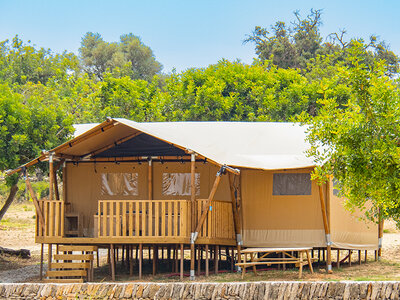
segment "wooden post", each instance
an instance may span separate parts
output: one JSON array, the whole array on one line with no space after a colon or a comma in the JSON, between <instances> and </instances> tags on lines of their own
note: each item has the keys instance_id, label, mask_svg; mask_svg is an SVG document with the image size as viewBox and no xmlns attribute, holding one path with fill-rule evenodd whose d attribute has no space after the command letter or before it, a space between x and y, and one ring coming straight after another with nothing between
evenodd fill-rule
<instances>
[{"instance_id":1,"label":"wooden post","mask_svg":"<svg viewBox=\"0 0 400 300\"><path fill-rule=\"evenodd\" d=\"M52 268L51 266L52 260L52 244L48 244L48 270L49 272Z\"/></svg>"},{"instance_id":2,"label":"wooden post","mask_svg":"<svg viewBox=\"0 0 400 300\"><path fill-rule=\"evenodd\" d=\"M115 281L115 253L114 244L111 244L110 247L111 253L110 257L111 269L111 273L112 281Z\"/></svg>"},{"instance_id":3,"label":"wooden post","mask_svg":"<svg viewBox=\"0 0 400 300\"><path fill-rule=\"evenodd\" d=\"M320 200L321 210L323 221L326 239L327 251L327 257L326 261L327 265L327 271L328 273L332 273L331 254L331 245L330 230L326 211L326 207L323 194L323 190L321 185L319 185L319 196Z\"/></svg>"},{"instance_id":4,"label":"wooden post","mask_svg":"<svg viewBox=\"0 0 400 300\"><path fill-rule=\"evenodd\" d=\"M150 157L148 160L148 200L153 200L153 173L152 160Z\"/></svg>"},{"instance_id":5,"label":"wooden post","mask_svg":"<svg viewBox=\"0 0 400 300\"><path fill-rule=\"evenodd\" d=\"M191 251L190 276L190 280L195 280L195 235L195 226L197 218L196 217L196 194L195 173L195 161L196 157L194 153L191 153L191 249L190 247Z\"/></svg>"},{"instance_id":6,"label":"wooden post","mask_svg":"<svg viewBox=\"0 0 400 300\"><path fill-rule=\"evenodd\" d=\"M382 243L383 233L384 225L384 221L382 217L380 209L379 210L379 217L380 219L378 225L378 246L377 259L380 260L382 255Z\"/></svg>"},{"instance_id":7,"label":"wooden post","mask_svg":"<svg viewBox=\"0 0 400 300\"><path fill-rule=\"evenodd\" d=\"M235 190L233 185L233 181L231 177L233 175L229 174L228 176L229 180L230 191L231 195L232 209L234 223L234 227L236 236L237 247L238 259L238 263L241 263L241 248L242 244L241 229L241 224L240 219L237 208L237 194L235 194ZM239 273L241 269L240 267L239 267L238 268ZM232 262L234 258L232 254ZM233 253L233 248L232 251Z\"/></svg>"},{"instance_id":8,"label":"wooden post","mask_svg":"<svg viewBox=\"0 0 400 300\"><path fill-rule=\"evenodd\" d=\"M365 250L365 260L364 260L366 264L367 262L367 250Z\"/></svg>"},{"instance_id":9,"label":"wooden post","mask_svg":"<svg viewBox=\"0 0 400 300\"><path fill-rule=\"evenodd\" d=\"M139 279L142 279L142 272L143 256L143 246L140 242L139 247Z\"/></svg>"},{"instance_id":10,"label":"wooden post","mask_svg":"<svg viewBox=\"0 0 400 300\"><path fill-rule=\"evenodd\" d=\"M130 254L129 269L130 273L130 277L134 276L133 275L133 245L130 245L129 248Z\"/></svg>"},{"instance_id":11,"label":"wooden post","mask_svg":"<svg viewBox=\"0 0 400 300\"><path fill-rule=\"evenodd\" d=\"M201 255L202 257L201 252L202 250L200 245L198 245L197 248L198 251L196 252L198 253L197 258L197 275L200 276L201 270Z\"/></svg>"},{"instance_id":12,"label":"wooden post","mask_svg":"<svg viewBox=\"0 0 400 300\"><path fill-rule=\"evenodd\" d=\"M219 266L218 267L219 260L218 262L219 254L219 245L217 245L215 246L214 261L214 270L215 274L218 274L218 268Z\"/></svg>"},{"instance_id":13,"label":"wooden post","mask_svg":"<svg viewBox=\"0 0 400 300\"><path fill-rule=\"evenodd\" d=\"M205 276L208 277L209 275L209 246L207 243L205 246Z\"/></svg>"},{"instance_id":14,"label":"wooden post","mask_svg":"<svg viewBox=\"0 0 400 300\"><path fill-rule=\"evenodd\" d=\"M183 278L184 264L184 245L182 244L180 244L180 279L182 282Z\"/></svg>"},{"instance_id":15,"label":"wooden post","mask_svg":"<svg viewBox=\"0 0 400 300\"><path fill-rule=\"evenodd\" d=\"M40 262L40 282L43 278L43 267L44 251L44 245L42 242L41 247Z\"/></svg>"},{"instance_id":16,"label":"wooden post","mask_svg":"<svg viewBox=\"0 0 400 300\"><path fill-rule=\"evenodd\" d=\"M340 249L337 249L337 267L339 270L340 266Z\"/></svg>"},{"instance_id":17,"label":"wooden post","mask_svg":"<svg viewBox=\"0 0 400 300\"><path fill-rule=\"evenodd\" d=\"M351 262L352 250L349 250L349 266L351 266Z\"/></svg>"},{"instance_id":18,"label":"wooden post","mask_svg":"<svg viewBox=\"0 0 400 300\"><path fill-rule=\"evenodd\" d=\"M50 152L49 155L49 199L50 201L53 200L53 196L54 178L54 168L53 157L53 153Z\"/></svg>"},{"instance_id":19,"label":"wooden post","mask_svg":"<svg viewBox=\"0 0 400 300\"><path fill-rule=\"evenodd\" d=\"M26 175L25 179L26 187L27 187L31 197L37 213L39 221L39 224L42 228L44 232L44 228L45 224L43 213L39 205L38 200L34 192L28 177Z\"/></svg>"},{"instance_id":20,"label":"wooden post","mask_svg":"<svg viewBox=\"0 0 400 300\"><path fill-rule=\"evenodd\" d=\"M158 247L155 245L153 245L153 267L152 265L153 269L153 276L155 276L157 272L157 268L158 252Z\"/></svg>"},{"instance_id":21,"label":"wooden post","mask_svg":"<svg viewBox=\"0 0 400 300\"><path fill-rule=\"evenodd\" d=\"M361 265L361 250L358 250L358 264Z\"/></svg>"}]
</instances>

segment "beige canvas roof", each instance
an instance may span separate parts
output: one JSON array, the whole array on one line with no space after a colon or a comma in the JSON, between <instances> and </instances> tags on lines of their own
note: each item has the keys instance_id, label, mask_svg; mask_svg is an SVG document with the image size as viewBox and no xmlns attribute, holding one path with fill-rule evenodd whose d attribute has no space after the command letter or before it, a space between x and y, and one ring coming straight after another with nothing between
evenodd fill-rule
<instances>
[{"instance_id":1,"label":"beige canvas roof","mask_svg":"<svg viewBox=\"0 0 400 300\"><path fill-rule=\"evenodd\" d=\"M100 124L85 124L77 127L81 134L69 141L51 150L58 156L73 157L83 157L112 145L117 142L134 136L142 132L186 150L193 151L221 165L225 164L232 167L238 167L269 170L303 168L315 166L315 162L304 153L310 147L306 140L305 127L295 123L249 122L162 122L140 123L121 118L117 119L110 119ZM27 165L28 166L46 158L44 154Z\"/></svg>"}]
</instances>

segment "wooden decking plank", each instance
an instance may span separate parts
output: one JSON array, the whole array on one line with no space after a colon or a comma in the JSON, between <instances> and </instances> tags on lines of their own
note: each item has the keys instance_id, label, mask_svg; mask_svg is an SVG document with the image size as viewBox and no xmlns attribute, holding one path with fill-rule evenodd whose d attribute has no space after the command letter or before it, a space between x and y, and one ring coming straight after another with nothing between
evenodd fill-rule
<instances>
[{"instance_id":1,"label":"wooden decking plank","mask_svg":"<svg viewBox=\"0 0 400 300\"><path fill-rule=\"evenodd\" d=\"M51 271L47 271L46 276L47 277L64 277L81 276L87 276L87 271L85 270L56 270L58 271L53 270Z\"/></svg>"},{"instance_id":2,"label":"wooden decking plank","mask_svg":"<svg viewBox=\"0 0 400 300\"><path fill-rule=\"evenodd\" d=\"M97 251L98 247L93 245L59 245L59 251Z\"/></svg>"}]
</instances>

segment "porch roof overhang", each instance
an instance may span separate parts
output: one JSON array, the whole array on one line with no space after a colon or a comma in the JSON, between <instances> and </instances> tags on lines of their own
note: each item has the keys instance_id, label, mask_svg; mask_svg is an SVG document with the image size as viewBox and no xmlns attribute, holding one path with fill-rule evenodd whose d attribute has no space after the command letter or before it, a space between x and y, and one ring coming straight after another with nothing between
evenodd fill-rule
<instances>
[{"instance_id":1,"label":"porch roof overhang","mask_svg":"<svg viewBox=\"0 0 400 300\"><path fill-rule=\"evenodd\" d=\"M298 124L290 123L244 122L161 122L141 123L119 118L110 118L99 124L86 124L84 130L80 126L81 133L72 139L44 153L40 156L16 169L8 171L8 175L21 171L23 167L29 167L48 158L49 153L53 153L56 158L76 161L93 158L113 147L130 140L143 133L180 150L187 154L194 153L200 157L221 166L225 165L233 168L245 168L269 170L307 168L315 166L313 159L306 156L305 151L310 147L306 140L305 127Z\"/></svg>"}]
</instances>

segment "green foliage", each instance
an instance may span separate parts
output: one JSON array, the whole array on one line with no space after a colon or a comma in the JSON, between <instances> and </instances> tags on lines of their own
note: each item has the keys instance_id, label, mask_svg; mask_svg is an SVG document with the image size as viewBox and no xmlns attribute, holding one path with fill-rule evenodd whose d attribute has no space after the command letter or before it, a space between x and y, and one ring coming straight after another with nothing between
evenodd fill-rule
<instances>
[{"instance_id":1,"label":"green foliage","mask_svg":"<svg viewBox=\"0 0 400 300\"><path fill-rule=\"evenodd\" d=\"M322 10L317 10L311 9L310 14L303 19L298 11L294 12L295 17L295 21L291 23L291 26L287 26L285 22L279 21L269 29L258 26L256 26L252 34L247 36L245 42L251 42L255 44L255 49L259 59L263 60L271 60L273 63L281 68L300 68L306 75L307 69L320 56L330 55L329 61L332 66L339 62L348 61L348 57L354 47L359 43L363 43L363 49L362 54L368 66L372 67L375 61L385 60L385 71L388 75L393 76L399 72L399 57L392 52L384 41L379 41L375 35L370 35L369 44L364 44L364 40L358 39L345 40L346 30L342 30L338 33L333 33L324 39L321 35L320 31L320 27L322 23Z\"/></svg>"},{"instance_id":2,"label":"green foliage","mask_svg":"<svg viewBox=\"0 0 400 300\"><path fill-rule=\"evenodd\" d=\"M307 80L295 70L288 70L276 68L267 62L250 65L222 60L218 64L210 66L204 69L190 69L180 74L174 74L166 80L166 85L160 103L164 103L163 114L167 120L176 121L190 120L195 121L207 120L220 121L286 121L303 111L313 111L314 86L308 84Z\"/></svg>"},{"instance_id":3,"label":"green foliage","mask_svg":"<svg viewBox=\"0 0 400 300\"><path fill-rule=\"evenodd\" d=\"M155 58L151 49L142 43L140 38L130 33L120 36L120 43L109 43L104 41L99 33L88 32L82 39L80 50L82 63L85 70L89 75L95 75L98 79L102 80L106 72L112 73L114 77L121 77L128 76L133 79L141 79L151 81L152 77L161 71L162 66Z\"/></svg>"},{"instance_id":4,"label":"green foliage","mask_svg":"<svg viewBox=\"0 0 400 300\"><path fill-rule=\"evenodd\" d=\"M393 217L400 225L400 205L398 201L400 197L400 94L396 84L386 73L387 67L381 62L376 62L371 67L366 60L364 44L356 42L350 50L348 66L338 67L335 78L323 80L321 84L321 91L324 97L318 102L322 105L318 114L314 119L304 115L301 120L311 124L308 138L312 146L309 154L315 156L319 166L313 176L319 180L324 181L329 175L333 175L338 182L342 195L348 199L349 207L357 207L365 211L368 218L377 220L383 217ZM329 85L333 85L338 81L346 84L351 91L350 96L345 103L330 93Z\"/></svg>"}]
</instances>

